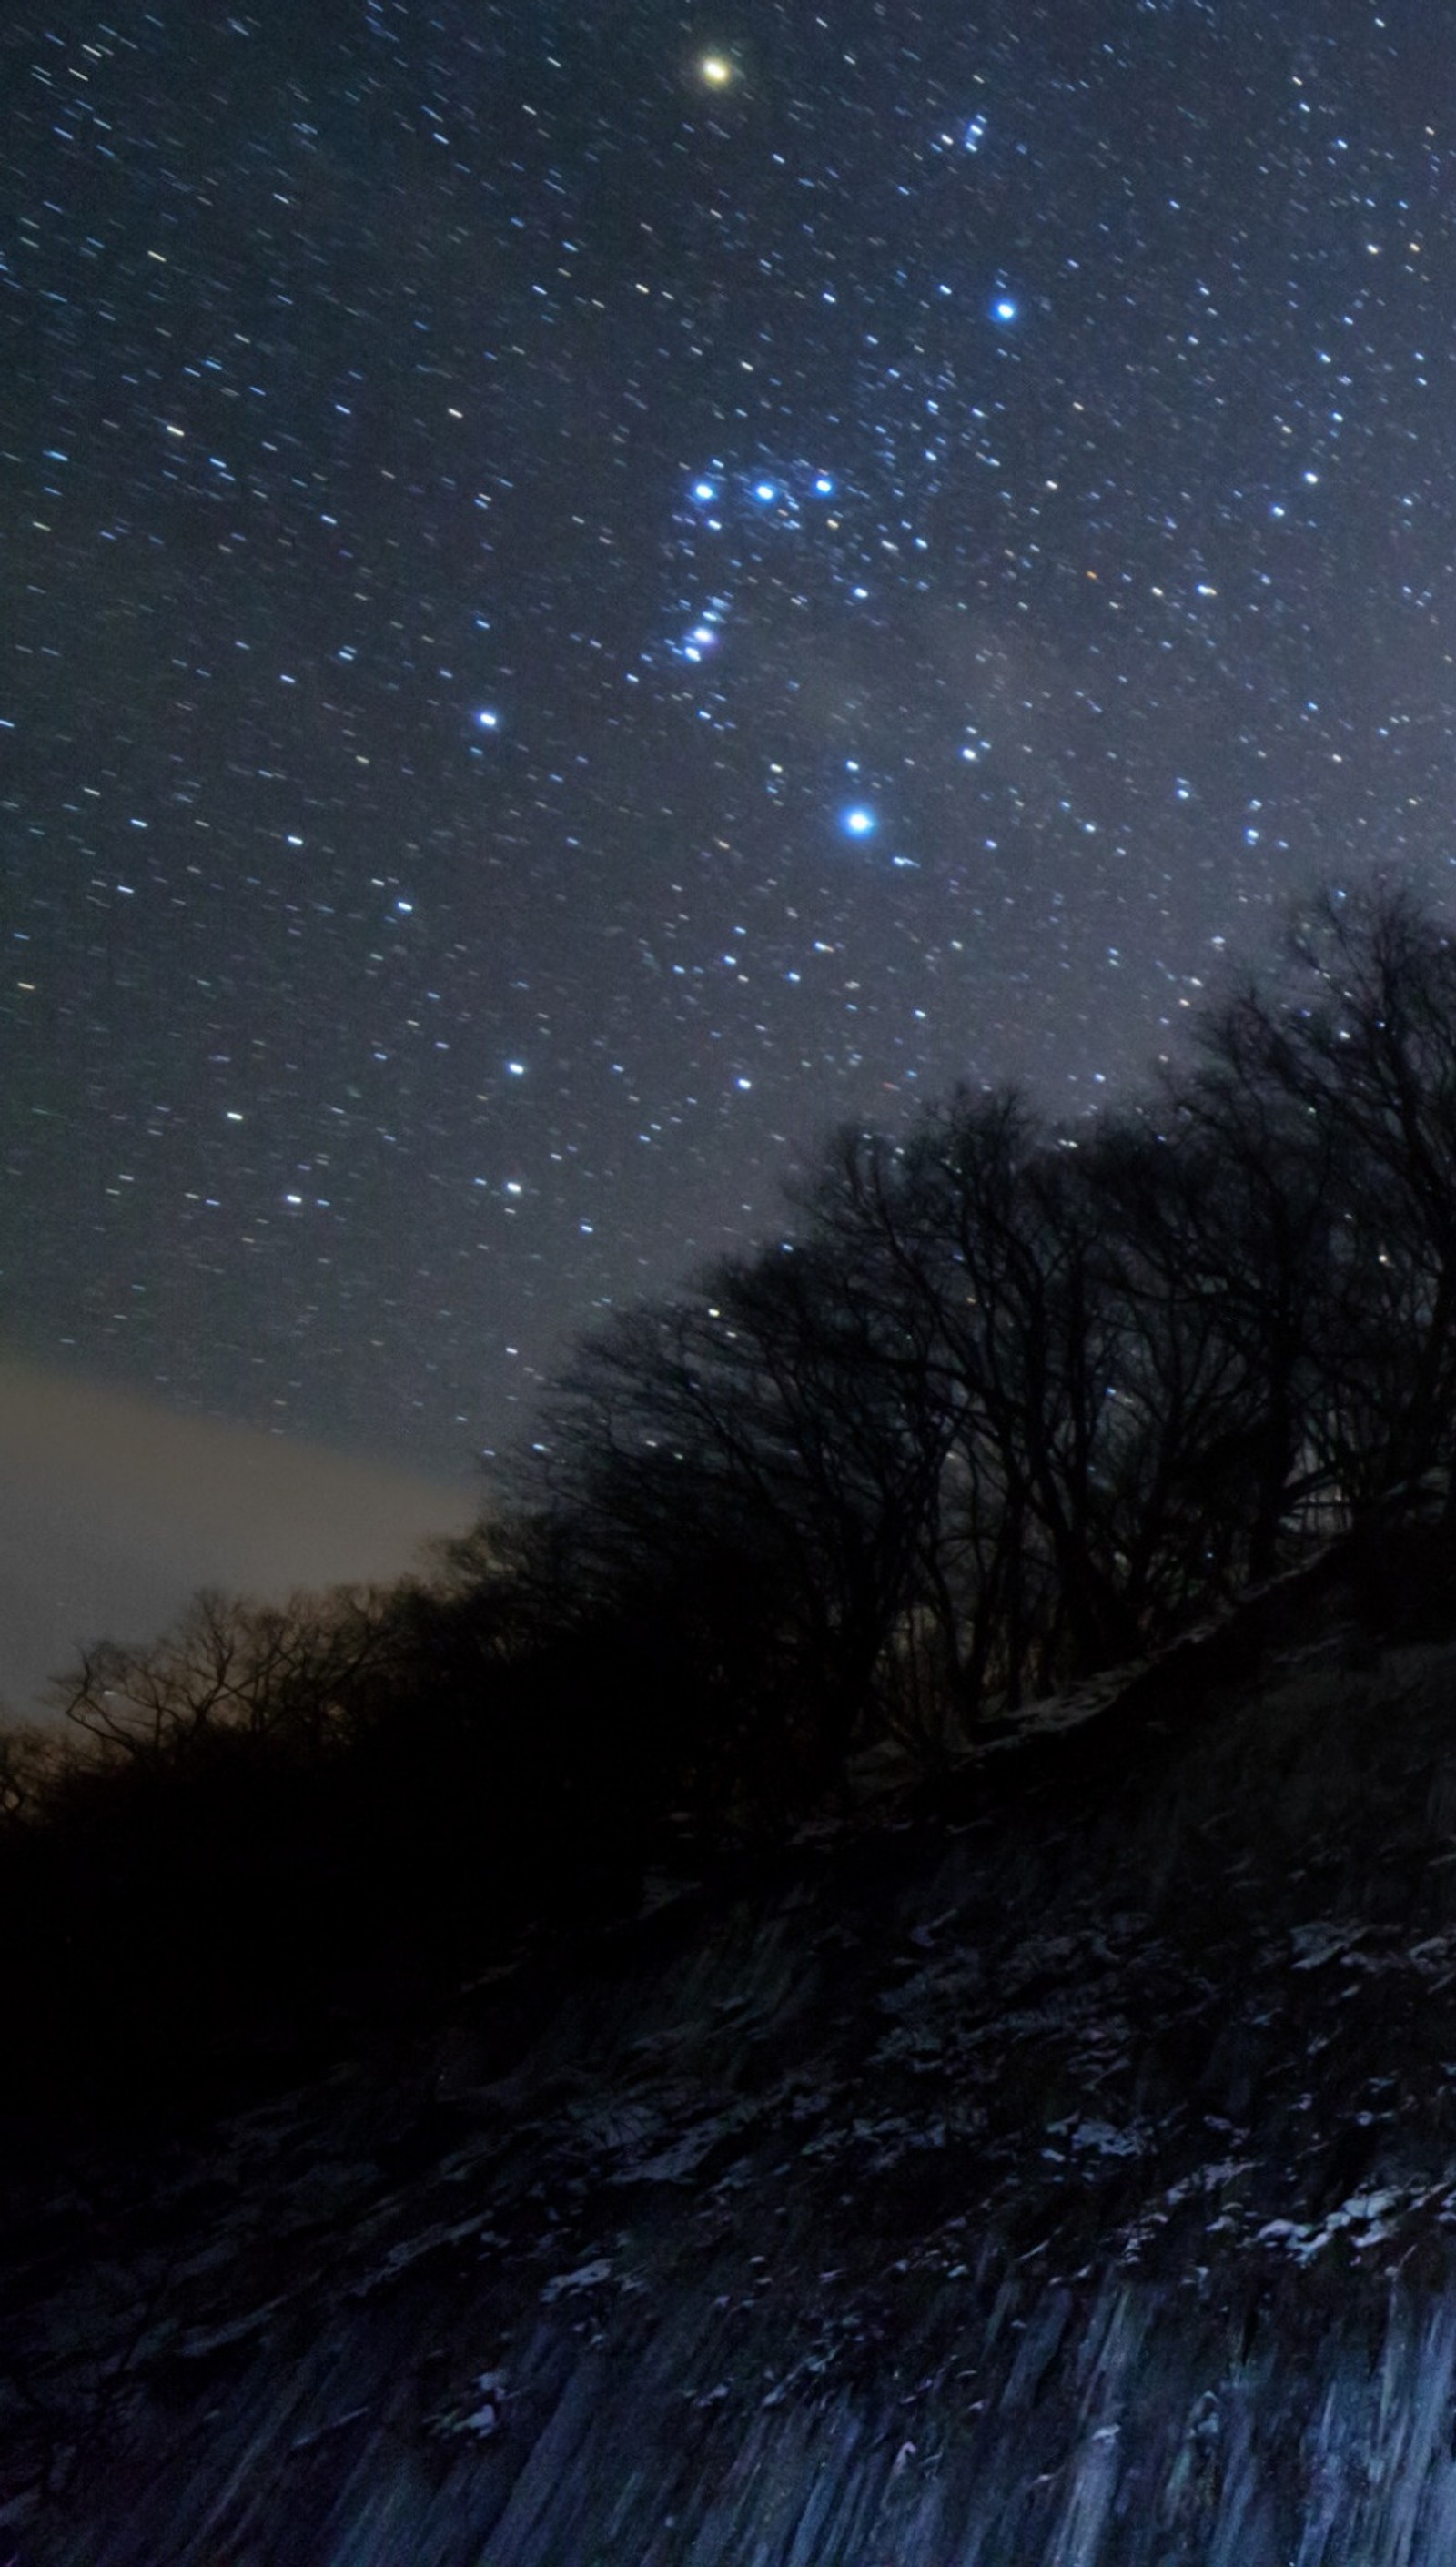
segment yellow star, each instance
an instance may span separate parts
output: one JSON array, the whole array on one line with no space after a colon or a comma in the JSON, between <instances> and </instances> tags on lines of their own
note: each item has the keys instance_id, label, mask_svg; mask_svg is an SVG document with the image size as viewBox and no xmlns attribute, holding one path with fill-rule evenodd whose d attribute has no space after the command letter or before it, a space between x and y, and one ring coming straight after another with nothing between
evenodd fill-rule
<instances>
[{"instance_id":1,"label":"yellow star","mask_svg":"<svg viewBox=\"0 0 1456 2567\"><path fill-rule=\"evenodd\" d=\"M706 86L715 89L726 89L732 84L736 76L734 65L728 57L720 53L709 53L700 57L698 67L700 77Z\"/></svg>"}]
</instances>

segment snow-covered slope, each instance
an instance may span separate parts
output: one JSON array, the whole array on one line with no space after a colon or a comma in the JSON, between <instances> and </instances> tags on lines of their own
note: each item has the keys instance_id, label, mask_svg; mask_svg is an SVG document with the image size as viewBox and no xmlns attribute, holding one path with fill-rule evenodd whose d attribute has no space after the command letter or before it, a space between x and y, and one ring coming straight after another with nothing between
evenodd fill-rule
<instances>
[{"instance_id":1,"label":"snow-covered slope","mask_svg":"<svg viewBox=\"0 0 1456 2567\"><path fill-rule=\"evenodd\" d=\"M1456 1627L1449 1550L1436 1530L1413 1524L1288 1580L1217 1631L1079 1706L1027 1720L950 1778L695 1886L660 1883L638 1923L565 1953L537 1947L471 1990L430 2031L138 2166L99 2153L14 2199L2 2257L6 2535L20 2567L1411 2567L1456 2553Z\"/></svg>"}]
</instances>

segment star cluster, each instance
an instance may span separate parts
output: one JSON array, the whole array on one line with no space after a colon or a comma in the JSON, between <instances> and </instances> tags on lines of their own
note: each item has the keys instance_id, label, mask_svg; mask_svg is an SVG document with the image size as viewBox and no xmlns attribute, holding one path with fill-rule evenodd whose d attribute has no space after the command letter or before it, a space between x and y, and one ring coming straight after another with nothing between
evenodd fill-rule
<instances>
[{"instance_id":1,"label":"star cluster","mask_svg":"<svg viewBox=\"0 0 1456 2567\"><path fill-rule=\"evenodd\" d=\"M25 0L0 33L7 120L0 243L1 815L8 1322L14 1342L172 1395L454 1470L516 1423L567 1329L776 1221L779 1181L837 1119L894 1120L953 1078L1023 1077L1060 1112L1089 1106L1173 1038L1222 950L1260 947L1290 892L1347 864L1445 868L1453 774L1453 145L1432 110L1418 34L1352 0L1312 15L1260 0L1030 0L978 12L905 0L618 12L449 0L47 10Z\"/></svg>"}]
</instances>

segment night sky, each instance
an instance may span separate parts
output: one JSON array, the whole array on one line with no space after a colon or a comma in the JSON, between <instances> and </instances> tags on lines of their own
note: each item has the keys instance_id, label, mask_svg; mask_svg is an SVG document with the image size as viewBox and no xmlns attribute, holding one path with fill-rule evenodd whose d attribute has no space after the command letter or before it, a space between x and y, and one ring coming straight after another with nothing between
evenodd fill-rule
<instances>
[{"instance_id":1,"label":"night sky","mask_svg":"<svg viewBox=\"0 0 1456 2567\"><path fill-rule=\"evenodd\" d=\"M956 1078L1024 1077L1058 1115L1084 1112L1174 1039L1223 950L1263 949L1287 899L1319 874L1373 863L1438 875L1451 847L1456 501L1456 133L1446 12L1241 0L746 0L725 9L419 0L38 7L19 0L0 27L0 756L5 1348L25 1361L453 1477L520 1426L566 1331L782 1223L780 1181L841 1118L894 1122Z\"/></svg>"}]
</instances>

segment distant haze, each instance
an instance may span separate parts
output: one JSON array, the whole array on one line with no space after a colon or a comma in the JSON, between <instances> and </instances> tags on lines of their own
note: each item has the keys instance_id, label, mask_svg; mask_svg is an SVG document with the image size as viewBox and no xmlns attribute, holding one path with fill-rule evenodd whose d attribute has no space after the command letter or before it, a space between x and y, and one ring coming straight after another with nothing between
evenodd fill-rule
<instances>
[{"instance_id":1,"label":"distant haze","mask_svg":"<svg viewBox=\"0 0 1456 2567\"><path fill-rule=\"evenodd\" d=\"M462 1530L478 1510L478 1493L236 1425L178 1415L161 1405L29 1365L0 1361L0 1701L11 1713L33 1714L45 1679L73 1664L81 1645L102 1636L132 1641L152 1637L204 1583L272 1598L301 1587L388 1578L410 1569L427 1539Z\"/></svg>"}]
</instances>

